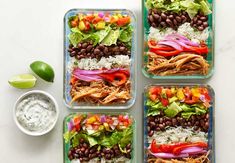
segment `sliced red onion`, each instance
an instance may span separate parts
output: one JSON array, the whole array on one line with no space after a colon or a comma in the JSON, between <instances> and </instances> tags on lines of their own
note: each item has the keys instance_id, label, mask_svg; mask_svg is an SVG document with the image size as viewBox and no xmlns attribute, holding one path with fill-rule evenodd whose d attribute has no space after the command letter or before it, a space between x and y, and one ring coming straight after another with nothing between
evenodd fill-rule
<instances>
[{"instance_id":1,"label":"sliced red onion","mask_svg":"<svg viewBox=\"0 0 235 163\"><path fill-rule=\"evenodd\" d=\"M104 17L104 21L106 22L110 22L110 17L106 17L108 16Z\"/></svg>"},{"instance_id":2,"label":"sliced red onion","mask_svg":"<svg viewBox=\"0 0 235 163\"><path fill-rule=\"evenodd\" d=\"M88 81L86 82L97 81L102 80L102 78L100 76L96 75L91 76L78 74L75 75L74 73L74 77L78 78L79 80Z\"/></svg>"},{"instance_id":3,"label":"sliced red onion","mask_svg":"<svg viewBox=\"0 0 235 163\"><path fill-rule=\"evenodd\" d=\"M68 129L68 131L72 131L74 126L72 119L71 121L67 123Z\"/></svg>"},{"instance_id":4,"label":"sliced red onion","mask_svg":"<svg viewBox=\"0 0 235 163\"><path fill-rule=\"evenodd\" d=\"M182 47L178 44L179 43L173 40L161 40L163 41L159 41L158 44L159 45L164 45L172 47L178 50L182 50Z\"/></svg>"},{"instance_id":5,"label":"sliced red onion","mask_svg":"<svg viewBox=\"0 0 235 163\"><path fill-rule=\"evenodd\" d=\"M123 118L127 120L128 118L129 120L129 116L128 115L124 115Z\"/></svg>"},{"instance_id":6,"label":"sliced red onion","mask_svg":"<svg viewBox=\"0 0 235 163\"><path fill-rule=\"evenodd\" d=\"M180 46L190 49L190 45L189 47L186 43L179 41L177 42Z\"/></svg>"},{"instance_id":7,"label":"sliced red onion","mask_svg":"<svg viewBox=\"0 0 235 163\"><path fill-rule=\"evenodd\" d=\"M184 36L177 34L171 34L173 35L169 35L164 38L167 40L172 40L172 39L190 46L194 46L198 47L199 45L199 44L194 42L190 40Z\"/></svg>"},{"instance_id":8,"label":"sliced red onion","mask_svg":"<svg viewBox=\"0 0 235 163\"><path fill-rule=\"evenodd\" d=\"M187 148L182 151L181 150L181 154L188 154L192 155L206 153L207 151L202 148L198 147L189 147Z\"/></svg>"},{"instance_id":9,"label":"sliced red onion","mask_svg":"<svg viewBox=\"0 0 235 163\"><path fill-rule=\"evenodd\" d=\"M184 40L188 41L190 40L186 37L182 35L175 33L173 34L168 35L164 38L169 39L173 39L178 38L180 40Z\"/></svg>"},{"instance_id":10,"label":"sliced red onion","mask_svg":"<svg viewBox=\"0 0 235 163\"><path fill-rule=\"evenodd\" d=\"M200 97L199 97L202 102L206 102L205 96L204 95L200 95Z\"/></svg>"},{"instance_id":11,"label":"sliced red onion","mask_svg":"<svg viewBox=\"0 0 235 163\"><path fill-rule=\"evenodd\" d=\"M107 116L104 115L100 116L101 120L101 124L102 123L106 122L106 117Z\"/></svg>"},{"instance_id":12,"label":"sliced red onion","mask_svg":"<svg viewBox=\"0 0 235 163\"><path fill-rule=\"evenodd\" d=\"M184 154L176 155L169 153L154 153L150 152L150 154L156 157L161 158L171 159L178 158L184 158L189 157L189 154Z\"/></svg>"},{"instance_id":13,"label":"sliced red onion","mask_svg":"<svg viewBox=\"0 0 235 163\"><path fill-rule=\"evenodd\" d=\"M108 70L82 70L78 68L77 68L75 69L74 69L73 73L74 75L78 74L87 75L95 75L103 73L111 73L121 70L126 70L122 68L116 68Z\"/></svg>"}]
</instances>

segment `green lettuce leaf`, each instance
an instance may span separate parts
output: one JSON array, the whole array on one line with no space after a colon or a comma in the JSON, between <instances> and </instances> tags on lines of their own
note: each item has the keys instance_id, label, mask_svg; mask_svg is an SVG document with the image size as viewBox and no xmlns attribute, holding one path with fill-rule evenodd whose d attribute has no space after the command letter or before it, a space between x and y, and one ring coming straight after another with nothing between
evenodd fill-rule
<instances>
[{"instance_id":1,"label":"green lettuce leaf","mask_svg":"<svg viewBox=\"0 0 235 163\"><path fill-rule=\"evenodd\" d=\"M206 1L202 0L200 3L201 7L201 11L206 15L208 15L212 13L212 11L211 11L209 3Z\"/></svg>"},{"instance_id":2,"label":"green lettuce leaf","mask_svg":"<svg viewBox=\"0 0 235 163\"><path fill-rule=\"evenodd\" d=\"M133 32L133 29L131 25L128 25L127 28L123 29L122 30L119 37L119 40L123 42L127 42L131 41Z\"/></svg>"},{"instance_id":3,"label":"green lettuce leaf","mask_svg":"<svg viewBox=\"0 0 235 163\"><path fill-rule=\"evenodd\" d=\"M122 137L122 132L119 132L115 131L115 132L110 135L112 136L104 136L99 143L101 145L106 147L111 148L116 144L118 144L118 143Z\"/></svg>"},{"instance_id":4,"label":"green lettuce leaf","mask_svg":"<svg viewBox=\"0 0 235 163\"><path fill-rule=\"evenodd\" d=\"M103 30L100 30L96 32L96 34L99 38L99 43L103 41L104 38L108 35L111 30L111 28L112 27L108 26Z\"/></svg>"},{"instance_id":5,"label":"green lettuce leaf","mask_svg":"<svg viewBox=\"0 0 235 163\"><path fill-rule=\"evenodd\" d=\"M80 41L81 42L83 39L83 35L79 34L81 33L77 33L71 32L73 33L70 33L68 37L69 37L69 40L72 45L76 47Z\"/></svg>"},{"instance_id":6,"label":"green lettuce leaf","mask_svg":"<svg viewBox=\"0 0 235 163\"><path fill-rule=\"evenodd\" d=\"M196 113L192 112L183 112L185 113L181 113L181 115L183 118L188 120L192 115L196 115Z\"/></svg>"},{"instance_id":7,"label":"green lettuce leaf","mask_svg":"<svg viewBox=\"0 0 235 163\"><path fill-rule=\"evenodd\" d=\"M107 36L102 40L102 43L107 46L112 46L110 45L116 44L117 41L119 37L120 33L120 29L115 29L117 30L111 30Z\"/></svg>"},{"instance_id":8,"label":"green lettuce leaf","mask_svg":"<svg viewBox=\"0 0 235 163\"><path fill-rule=\"evenodd\" d=\"M123 131L121 140L119 142L119 146L122 148L126 147L128 144L132 142L133 128L131 127L129 127Z\"/></svg>"},{"instance_id":9,"label":"green lettuce leaf","mask_svg":"<svg viewBox=\"0 0 235 163\"><path fill-rule=\"evenodd\" d=\"M72 146L75 147L79 145L79 140L82 138L88 142L89 142L89 143L91 147L97 145L98 143L98 141L93 137L89 136L85 134L77 134L73 137L72 142Z\"/></svg>"},{"instance_id":10,"label":"green lettuce leaf","mask_svg":"<svg viewBox=\"0 0 235 163\"><path fill-rule=\"evenodd\" d=\"M78 132L71 132L67 131L66 134L65 132L63 136L65 140L65 143L69 143L72 138L74 138L77 133Z\"/></svg>"}]
</instances>

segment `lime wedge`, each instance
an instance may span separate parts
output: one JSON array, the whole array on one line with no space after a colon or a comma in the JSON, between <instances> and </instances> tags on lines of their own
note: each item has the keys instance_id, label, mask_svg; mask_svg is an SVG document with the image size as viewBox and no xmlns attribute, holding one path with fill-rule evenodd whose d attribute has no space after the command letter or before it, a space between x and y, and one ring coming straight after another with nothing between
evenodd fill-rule
<instances>
[{"instance_id":1,"label":"lime wedge","mask_svg":"<svg viewBox=\"0 0 235 163\"><path fill-rule=\"evenodd\" d=\"M48 64L44 62L40 61L36 61L32 63L31 62L30 67L34 73L38 75L39 77L48 82L53 82L54 80L54 71L52 67Z\"/></svg>"},{"instance_id":2,"label":"lime wedge","mask_svg":"<svg viewBox=\"0 0 235 163\"><path fill-rule=\"evenodd\" d=\"M37 79L31 74L22 74L18 75L11 77L8 81L10 85L16 88L25 89L34 87Z\"/></svg>"}]
</instances>

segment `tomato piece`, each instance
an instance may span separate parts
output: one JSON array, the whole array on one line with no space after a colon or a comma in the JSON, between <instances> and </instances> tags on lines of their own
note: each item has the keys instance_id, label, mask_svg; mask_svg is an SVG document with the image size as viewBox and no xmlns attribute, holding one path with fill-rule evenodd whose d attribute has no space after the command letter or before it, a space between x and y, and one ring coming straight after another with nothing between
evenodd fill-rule
<instances>
[{"instance_id":1,"label":"tomato piece","mask_svg":"<svg viewBox=\"0 0 235 163\"><path fill-rule=\"evenodd\" d=\"M120 26L124 26L130 23L131 19L129 16L127 17L119 18L117 21L117 25Z\"/></svg>"},{"instance_id":2,"label":"tomato piece","mask_svg":"<svg viewBox=\"0 0 235 163\"><path fill-rule=\"evenodd\" d=\"M85 30L87 31L90 30L91 27L89 22L87 21L85 23L85 28L86 26Z\"/></svg>"},{"instance_id":3,"label":"tomato piece","mask_svg":"<svg viewBox=\"0 0 235 163\"><path fill-rule=\"evenodd\" d=\"M83 19L86 20L91 23L92 21L95 17L92 13L91 15L88 15Z\"/></svg>"},{"instance_id":4,"label":"tomato piece","mask_svg":"<svg viewBox=\"0 0 235 163\"><path fill-rule=\"evenodd\" d=\"M78 26L78 20L72 20L71 23L71 25L73 28Z\"/></svg>"},{"instance_id":5,"label":"tomato piece","mask_svg":"<svg viewBox=\"0 0 235 163\"><path fill-rule=\"evenodd\" d=\"M156 143L156 140L154 139L151 144L150 147L150 151L153 153L160 153L161 151L158 147Z\"/></svg>"},{"instance_id":6,"label":"tomato piece","mask_svg":"<svg viewBox=\"0 0 235 163\"><path fill-rule=\"evenodd\" d=\"M162 98L160 99L162 100L160 100L163 106L165 106L165 107L169 105L169 103L168 99Z\"/></svg>"},{"instance_id":7,"label":"tomato piece","mask_svg":"<svg viewBox=\"0 0 235 163\"><path fill-rule=\"evenodd\" d=\"M103 21L103 19L99 17L95 17L92 22L93 24L97 24L98 22Z\"/></svg>"},{"instance_id":8,"label":"tomato piece","mask_svg":"<svg viewBox=\"0 0 235 163\"><path fill-rule=\"evenodd\" d=\"M119 115L118 118L119 121L123 121L124 120L123 115Z\"/></svg>"},{"instance_id":9,"label":"tomato piece","mask_svg":"<svg viewBox=\"0 0 235 163\"><path fill-rule=\"evenodd\" d=\"M173 97L173 94L171 90L170 89L166 89L166 94L168 99L169 98Z\"/></svg>"},{"instance_id":10,"label":"tomato piece","mask_svg":"<svg viewBox=\"0 0 235 163\"><path fill-rule=\"evenodd\" d=\"M163 88L159 87L155 86L157 87L152 87L149 89L149 93L152 94L160 95L162 91L162 89Z\"/></svg>"}]
</instances>

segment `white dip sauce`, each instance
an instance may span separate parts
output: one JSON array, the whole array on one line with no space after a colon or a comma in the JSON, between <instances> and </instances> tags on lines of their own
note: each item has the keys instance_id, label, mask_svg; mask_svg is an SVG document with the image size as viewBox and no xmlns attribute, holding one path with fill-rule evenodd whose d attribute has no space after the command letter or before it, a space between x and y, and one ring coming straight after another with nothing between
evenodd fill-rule
<instances>
[{"instance_id":1,"label":"white dip sauce","mask_svg":"<svg viewBox=\"0 0 235 163\"><path fill-rule=\"evenodd\" d=\"M56 111L55 106L52 100L46 96L42 94L38 93L39 94L33 94L25 97L22 101L18 103L16 110L16 117L19 123L26 129L30 131L41 132L45 131L46 130L53 124L56 119Z\"/></svg>"}]
</instances>

